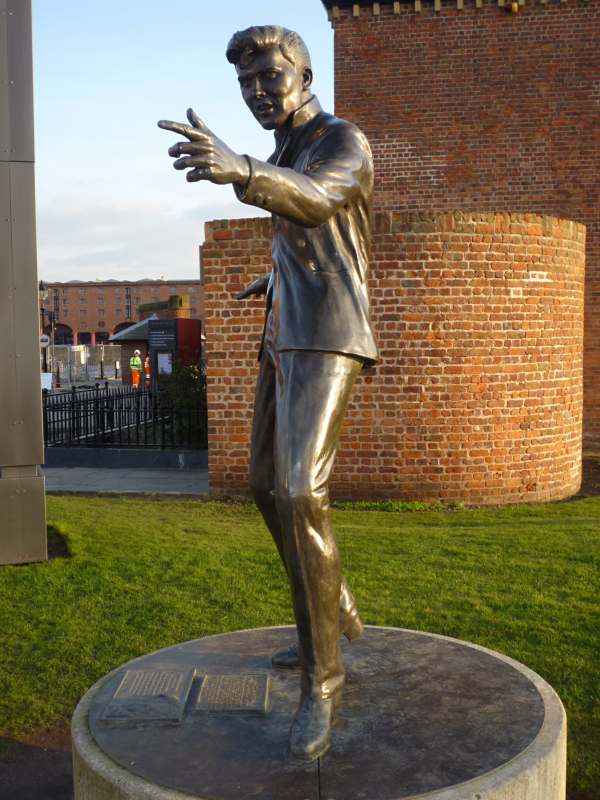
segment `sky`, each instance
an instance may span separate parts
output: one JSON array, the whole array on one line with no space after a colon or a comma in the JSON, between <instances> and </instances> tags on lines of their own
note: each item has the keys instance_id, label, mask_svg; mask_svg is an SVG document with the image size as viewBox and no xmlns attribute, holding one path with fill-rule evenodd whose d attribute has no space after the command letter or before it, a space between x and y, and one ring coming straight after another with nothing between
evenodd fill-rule
<instances>
[{"instance_id":1,"label":"sky","mask_svg":"<svg viewBox=\"0 0 600 800\"><path fill-rule=\"evenodd\" d=\"M311 51L315 76L313 87L325 109L333 111L333 34L320 0L168 0L33 0L33 19L38 268L41 279L47 281L198 277L198 248L203 239L205 220L260 215L261 211L237 202L230 186L221 187L205 182L187 184L184 173L175 171L166 150L180 138L155 126L158 118L185 121L185 111L191 105L209 127L238 152L265 158L273 151L273 134L260 128L241 99L233 66L224 57L231 33L255 24L280 24L300 32Z\"/></svg>"}]
</instances>

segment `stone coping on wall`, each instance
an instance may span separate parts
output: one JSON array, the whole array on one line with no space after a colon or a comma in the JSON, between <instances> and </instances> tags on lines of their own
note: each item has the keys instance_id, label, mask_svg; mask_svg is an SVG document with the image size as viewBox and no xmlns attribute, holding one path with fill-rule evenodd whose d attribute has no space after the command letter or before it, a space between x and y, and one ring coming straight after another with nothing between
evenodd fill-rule
<instances>
[{"instance_id":1,"label":"stone coping on wall","mask_svg":"<svg viewBox=\"0 0 600 800\"><path fill-rule=\"evenodd\" d=\"M524 7L527 2L531 5L540 6L565 4L567 0L513 0L443 0L389 0L382 0L375 2L367 0L321 0L327 11L328 19L333 22L340 17L342 13L350 13L357 18L364 14L369 14L373 16L381 16L386 13L392 13L398 16L409 8L418 13L427 8L437 13L442 12L442 6L455 8L461 10L471 7L477 9L482 9L489 6L494 6L516 13ZM586 0L578 0L583 4Z\"/></svg>"}]
</instances>

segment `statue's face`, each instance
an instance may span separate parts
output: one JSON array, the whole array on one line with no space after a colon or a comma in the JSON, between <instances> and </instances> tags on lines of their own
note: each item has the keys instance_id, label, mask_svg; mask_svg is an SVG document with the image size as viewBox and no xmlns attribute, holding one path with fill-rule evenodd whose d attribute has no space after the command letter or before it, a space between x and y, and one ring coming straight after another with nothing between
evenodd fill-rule
<instances>
[{"instance_id":1,"label":"statue's face","mask_svg":"<svg viewBox=\"0 0 600 800\"><path fill-rule=\"evenodd\" d=\"M270 130L282 127L287 121L290 115L303 105L306 100L312 76L309 69L301 73L285 58L278 47L258 51L254 58L246 64L243 60L236 67L243 98L255 117L264 129Z\"/></svg>"}]
</instances>

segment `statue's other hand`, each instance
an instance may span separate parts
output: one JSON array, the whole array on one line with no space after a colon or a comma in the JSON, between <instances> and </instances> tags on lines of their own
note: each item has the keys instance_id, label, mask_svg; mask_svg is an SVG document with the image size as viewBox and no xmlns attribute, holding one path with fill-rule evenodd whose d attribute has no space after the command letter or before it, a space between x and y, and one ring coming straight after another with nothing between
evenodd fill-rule
<instances>
[{"instance_id":1,"label":"statue's other hand","mask_svg":"<svg viewBox=\"0 0 600 800\"><path fill-rule=\"evenodd\" d=\"M160 128L178 133L187 138L188 142L179 142L169 148L169 155L177 160L172 164L176 170L190 169L185 178L190 182L208 180L217 184L237 183L244 184L249 180L249 166L246 158L236 153L213 133L192 109L188 109L187 114L190 125L161 119L157 124Z\"/></svg>"},{"instance_id":2,"label":"statue's other hand","mask_svg":"<svg viewBox=\"0 0 600 800\"><path fill-rule=\"evenodd\" d=\"M270 278L270 275L265 275L255 280L251 283L241 292L236 295L236 299L239 300L245 299L251 296L258 296L266 294Z\"/></svg>"}]
</instances>

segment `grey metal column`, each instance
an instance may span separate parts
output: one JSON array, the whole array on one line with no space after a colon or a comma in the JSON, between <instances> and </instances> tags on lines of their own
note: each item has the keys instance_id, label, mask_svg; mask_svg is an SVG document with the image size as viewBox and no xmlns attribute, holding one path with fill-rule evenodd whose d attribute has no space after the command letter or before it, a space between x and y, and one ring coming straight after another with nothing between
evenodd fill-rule
<instances>
[{"instance_id":1,"label":"grey metal column","mask_svg":"<svg viewBox=\"0 0 600 800\"><path fill-rule=\"evenodd\" d=\"M35 215L32 49L31 0L0 0L0 564L14 564L47 559L44 480L39 467L44 458L42 424Z\"/></svg>"}]
</instances>

